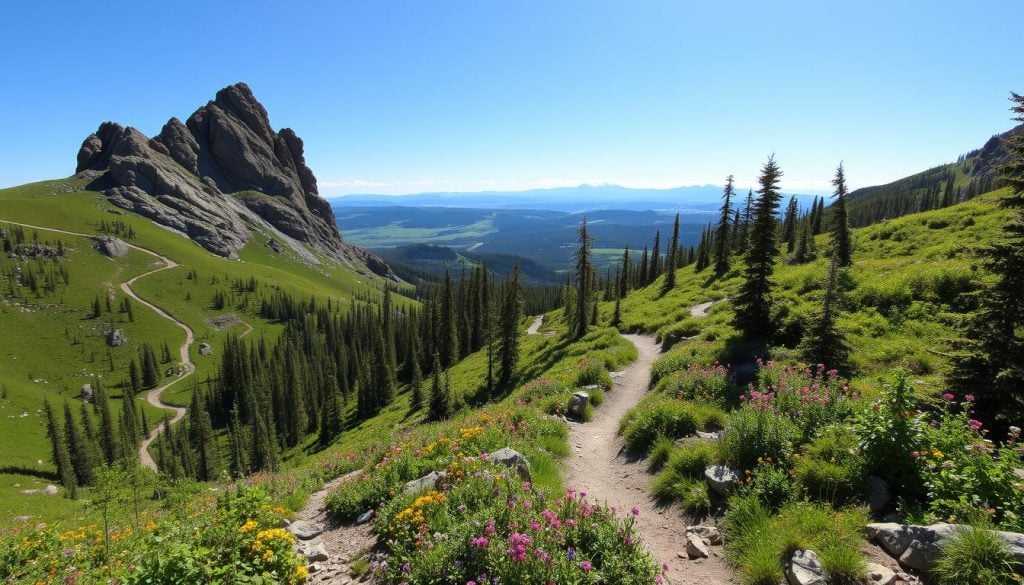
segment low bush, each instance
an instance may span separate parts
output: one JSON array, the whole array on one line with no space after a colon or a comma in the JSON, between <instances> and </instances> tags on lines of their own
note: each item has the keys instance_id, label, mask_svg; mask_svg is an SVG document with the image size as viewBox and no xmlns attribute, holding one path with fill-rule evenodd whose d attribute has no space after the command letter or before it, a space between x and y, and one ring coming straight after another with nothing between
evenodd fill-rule
<instances>
[{"instance_id":1,"label":"low bush","mask_svg":"<svg viewBox=\"0 0 1024 585\"><path fill-rule=\"evenodd\" d=\"M793 439L798 433L796 426L785 416L754 404L747 404L730 414L723 439L720 443L720 456L734 467L744 470L751 470L758 466L758 459L778 461L791 452Z\"/></svg>"},{"instance_id":2,"label":"low bush","mask_svg":"<svg viewBox=\"0 0 1024 585\"><path fill-rule=\"evenodd\" d=\"M647 453L657 438L662 436L674 439L692 434L698 428L690 405L678 400L668 399L656 395L652 395L627 413L620 422L620 431L629 450L638 453Z\"/></svg>"},{"instance_id":3,"label":"low bush","mask_svg":"<svg viewBox=\"0 0 1024 585\"><path fill-rule=\"evenodd\" d=\"M658 436L655 440L651 447L648 459L648 468L650 472L656 472L662 469L676 447L673 439L663 436Z\"/></svg>"},{"instance_id":4,"label":"low bush","mask_svg":"<svg viewBox=\"0 0 1024 585\"><path fill-rule=\"evenodd\" d=\"M729 506L722 523L726 544L726 555L739 569L740 581L747 585L774 585L783 580L783 564L796 549L810 549L819 554L829 583L862 583L867 568L858 552L862 541L860 531L868 519L862 510L856 509L835 510L829 506L798 502L786 505L773 516L754 493L741 493L729 499Z\"/></svg>"},{"instance_id":5,"label":"low bush","mask_svg":"<svg viewBox=\"0 0 1024 585\"><path fill-rule=\"evenodd\" d=\"M990 530L972 527L964 527L953 536L942 543L932 574L938 585L971 585L980 584L1003 585L1019 585L1022 581L1020 573L1024 572L1024 565L1016 560L1003 541Z\"/></svg>"},{"instance_id":6,"label":"low bush","mask_svg":"<svg viewBox=\"0 0 1024 585\"><path fill-rule=\"evenodd\" d=\"M596 358L585 358L578 363L578 372L575 379L575 385L581 387L591 385L597 385L603 388L611 388L612 382L610 375L606 369L604 361Z\"/></svg>"},{"instance_id":7,"label":"low bush","mask_svg":"<svg viewBox=\"0 0 1024 585\"><path fill-rule=\"evenodd\" d=\"M685 369L676 371L660 379L655 389L671 397L707 403L722 407L730 406L736 403L739 393L733 381L733 377L726 368L720 365L706 366L692 364Z\"/></svg>"},{"instance_id":8,"label":"low bush","mask_svg":"<svg viewBox=\"0 0 1024 585\"><path fill-rule=\"evenodd\" d=\"M791 480L787 472L781 463L774 462L769 459L761 463L752 471L746 474L745 485L744 489L750 494L757 498L760 503L768 510L774 513L790 502L796 499L797 493L797 488Z\"/></svg>"},{"instance_id":9,"label":"low bush","mask_svg":"<svg viewBox=\"0 0 1024 585\"><path fill-rule=\"evenodd\" d=\"M705 470L716 461L718 448L714 443L703 441L695 441L686 444L674 450L669 457L666 466L667 468L675 471L683 476L693 478L701 478Z\"/></svg>"}]
</instances>

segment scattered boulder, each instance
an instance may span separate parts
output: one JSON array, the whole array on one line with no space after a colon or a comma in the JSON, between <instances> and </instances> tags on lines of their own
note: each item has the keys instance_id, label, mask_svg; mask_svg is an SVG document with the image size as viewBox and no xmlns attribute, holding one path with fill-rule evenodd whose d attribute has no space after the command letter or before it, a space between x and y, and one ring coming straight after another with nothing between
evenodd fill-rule
<instances>
[{"instance_id":1,"label":"scattered boulder","mask_svg":"<svg viewBox=\"0 0 1024 585\"><path fill-rule=\"evenodd\" d=\"M686 546L686 551L689 559L708 558L710 553L707 547L702 540L700 536L691 533L687 535Z\"/></svg>"},{"instance_id":2,"label":"scattered boulder","mask_svg":"<svg viewBox=\"0 0 1024 585\"><path fill-rule=\"evenodd\" d=\"M892 495L890 487L887 481L876 476L869 476L867 479L867 493L866 498L869 508L872 513L878 513L884 510L891 501Z\"/></svg>"},{"instance_id":3,"label":"scattered boulder","mask_svg":"<svg viewBox=\"0 0 1024 585\"><path fill-rule=\"evenodd\" d=\"M724 437L724 433L723 429L718 431L709 432L701 431L696 431L696 436L703 440L715 441L720 440Z\"/></svg>"},{"instance_id":4,"label":"scattered boulder","mask_svg":"<svg viewBox=\"0 0 1024 585\"><path fill-rule=\"evenodd\" d=\"M22 494L33 495L56 495L58 492L58 488L54 485L50 484L44 487L46 488L38 489L28 489L22 490Z\"/></svg>"},{"instance_id":5,"label":"scattered boulder","mask_svg":"<svg viewBox=\"0 0 1024 585\"><path fill-rule=\"evenodd\" d=\"M304 520L297 520L289 525L286 529L290 532L297 538L301 540L310 540L322 534L323 532L323 528L317 524Z\"/></svg>"},{"instance_id":6,"label":"scattered boulder","mask_svg":"<svg viewBox=\"0 0 1024 585\"><path fill-rule=\"evenodd\" d=\"M827 583L822 565L819 557L811 550L797 550L793 554L787 566L785 571L787 582L791 585L825 585Z\"/></svg>"},{"instance_id":7,"label":"scattered boulder","mask_svg":"<svg viewBox=\"0 0 1024 585\"><path fill-rule=\"evenodd\" d=\"M87 383L82 386L80 393L80 396L83 401L88 402L92 402L93 398L94 390L91 384Z\"/></svg>"},{"instance_id":8,"label":"scattered boulder","mask_svg":"<svg viewBox=\"0 0 1024 585\"><path fill-rule=\"evenodd\" d=\"M364 512L357 517L356 523L360 525L365 524L372 520L375 514L374 510L371 509Z\"/></svg>"},{"instance_id":9,"label":"scattered boulder","mask_svg":"<svg viewBox=\"0 0 1024 585\"><path fill-rule=\"evenodd\" d=\"M297 546L299 553L307 558L311 562L322 562L330 560L330 556L323 542L321 541L314 542L307 542L299 543Z\"/></svg>"},{"instance_id":10,"label":"scattered boulder","mask_svg":"<svg viewBox=\"0 0 1024 585\"><path fill-rule=\"evenodd\" d=\"M117 238L106 236L100 236L93 239L96 243L96 249L110 258L119 258L128 254L129 248L125 242Z\"/></svg>"},{"instance_id":11,"label":"scattered boulder","mask_svg":"<svg viewBox=\"0 0 1024 585\"><path fill-rule=\"evenodd\" d=\"M106 341L109 347L118 347L122 346L126 343L127 339L125 332L121 329L112 329L107 334Z\"/></svg>"},{"instance_id":12,"label":"scattered boulder","mask_svg":"<svg viewBox=\"0 0 1024 585\"><path fill-rule=\"evenodd\" d=\"M440 481L446 477L446 474L442 472L432 471L430 473L420 478L407 482L403 488L403 494L417 494L435 488Z\"/></svg>"},{"instance_id":13,"label":"scattered boulder","mask_svg":"<svg viewBox=\"0 0 1024 585\"><path fill-rule=\"evenodd\" d=\"M717 527L700 525L696 526L690 526L685 529L688 534L694 534L705 540L711 545L722 545L722 540L721 533Z\"/></svg>"},{"instance_id":14,"label":"scattered boulder","mask_svg":"<svg viewBox=\"0 0 1024 585\"><path fill-rule=\"evenodd\" d=\"M199 351L200 355L205 356L210 356L214 354L213 349L208 343L204 342L199 345Z\"/></svg>"},{"instance_id":15,"label":"scattered boulder","mask_svg":"<svg viewBox=\"0 0 1024 585\"><path fill-rule=\"evenodd\" d=\"M736 483L740 481L740 473L724 465L714 465L709 467L705 471L705 478L711 490L723 497L728 497L732 491Z\"/></svg>"},{"instance_id":16,"label":"scattered boulder","mask_svg":"<svg viewBox=\"0 0 1024 585\"><path fill-rule=\"evenodd\" d=\"M583 417L586 407L589 403L590 399L589 393L585 391L576 391L570 398L567 411L569 415L579 419Z\"/></svg>"},{"instance_id":17,"label":"scattered boulder","mask_svg":"<svg viewBox=\"0 0 1024 585\"><path fill-rule=\"evenodd\" d=\"M867 563L868 584L873 585L891 585L896 581L897 577L896 573L887 567L874 563Z\"/></svg>"},{"instance_id":18,"label":"scattered boulder","mask_svg":"<svg viewBox=\"0 0 1024 585\"><path fill-rule=\"evenodd\" d=\"M866 526L869 537L879 543L886 552L898 559L902 567L923 571L929 571L937 558L943 541L953 536L959 531L968 528L962 525L939 523L929 526L905 525L894 523L873 523ZM1024 534L996 531L996 535L1003 540L1016 559L1024 561Z\"/></svg>"},{"instance_id":19,"label":"scattered boulder","mask_svg":"<svg viewBox=\"0 0 1024 585\"><path fill-rule=\"evenodd\" d=\"M271 238L264 244L274 252L280 254L285 250L280 243L275 239Z\"/></svg>"},{"instance_id":20,"label":"scattered boulder","mask_svg":"<svg viewBox=\"0 0 1024 585\"><path fill-rule=\"evenodd\" d=\"M514 468L523 481L532 481L532 477L530 472L528 460L522 454L510 448L507 447L487 454L487 459L492 462Z\"/></svg>"}]
</instances>

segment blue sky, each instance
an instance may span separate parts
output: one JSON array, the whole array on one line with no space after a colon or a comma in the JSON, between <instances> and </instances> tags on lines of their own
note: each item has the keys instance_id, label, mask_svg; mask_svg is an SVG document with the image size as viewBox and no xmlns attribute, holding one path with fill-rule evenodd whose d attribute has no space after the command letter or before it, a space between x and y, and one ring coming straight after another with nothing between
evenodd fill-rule
<instances>
[{"instance_id":1,"label":"blue sky","mask_svg":"<svg viewBox=\"0 0 1024 585\"><path fill-rule=\"evenodd\" d=\"M852 187L885 182L952 159L1011 126L1007 98L1010 91L1024 92L1023 1L999 0L968 3L939 0L736 2L519 0L279 2L6 2L0 22L0 186L71 175L80 142L103 120L115 120L154 135L170 116L186 117L224 85L245 80L268 109L274 127L292 127L305 140L307 160L320 181L322 194L505 190L605 182L650 188L721 182L732 172L742 187L752 182L767 154L774 152L785 173L783 185L789 191L827 189L836 164L843 159Z\"/></svg>"}]
</instances>

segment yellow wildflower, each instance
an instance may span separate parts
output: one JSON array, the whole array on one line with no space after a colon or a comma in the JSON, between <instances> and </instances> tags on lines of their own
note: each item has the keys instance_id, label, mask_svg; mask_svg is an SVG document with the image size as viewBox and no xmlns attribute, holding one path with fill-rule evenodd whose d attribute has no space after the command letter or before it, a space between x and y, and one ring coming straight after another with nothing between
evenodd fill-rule
<instances>
[{"instance_id":1,"label":"yellow wildflower","mask_svg":"<svg viewBox=\"0 0 1024 585\"><path fill-rule=\"evenodd\" d=\"M252 519L248 519L239 529L239 532L246 533L252 531L258 527L258 523Z\"/></svg>"}]
</instances>

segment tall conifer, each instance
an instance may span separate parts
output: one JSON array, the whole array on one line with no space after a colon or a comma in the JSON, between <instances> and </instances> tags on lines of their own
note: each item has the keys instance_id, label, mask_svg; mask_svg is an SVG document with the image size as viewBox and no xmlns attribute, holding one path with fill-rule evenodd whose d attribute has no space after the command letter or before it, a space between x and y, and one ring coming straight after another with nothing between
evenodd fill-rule
<instances>
[{"instance_id":1,"label":"tall conifer","mask_svg":"<svg viewBox=\"0 0 1024 585\"><path fill-rule=\"evenodd\" d=\"M782 172L772 154L763 166L759 180L760 187L753 215L743 281L734 302L735 309L734 326L746 336L761 337L773 335L775 328L771 321L772 299L772 283L770 279L778 252L776 237L776 213L781 197L778 187Z\"/></svg>"}]
</instances>

